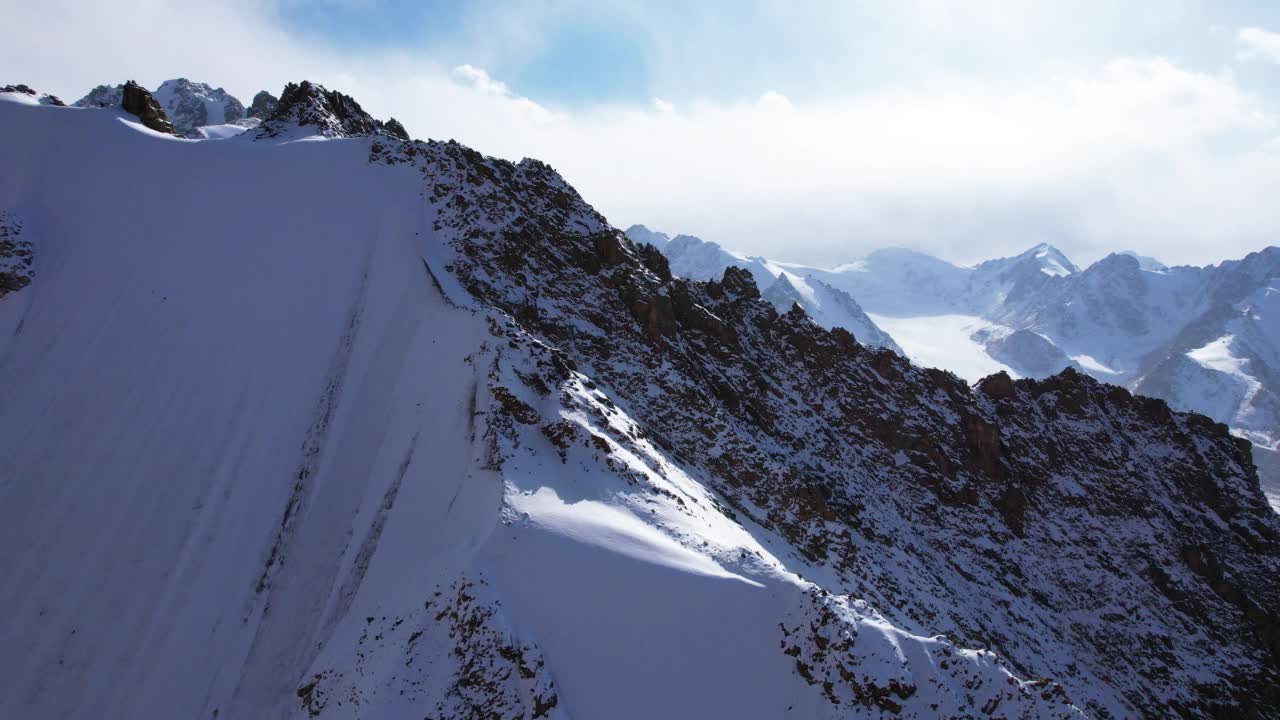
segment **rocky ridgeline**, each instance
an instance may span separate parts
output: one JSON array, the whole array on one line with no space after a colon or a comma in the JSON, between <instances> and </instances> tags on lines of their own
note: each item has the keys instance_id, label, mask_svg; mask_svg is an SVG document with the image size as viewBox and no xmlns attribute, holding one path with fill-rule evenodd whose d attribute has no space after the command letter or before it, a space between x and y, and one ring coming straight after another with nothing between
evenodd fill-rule
<instances>
[{"instance_id":1,"label":"rocky ridgeline","mask_svg":"<svg viewBox=\"0 0 1280 720\"><path fill-rule=\"evenodd\" d=\"M88 107L111 108L120 107L123 99L123 85L98 85L82 98L73 103L73 107Z\"/></svg>"},{"instance_id":2,"label":"rocky ridgeline","mask_svg":"<svg viewBox=\"0 0 1280 720\"><path fill-rule=\"evenodd\" d=\"M65 103L57 96L41 93L24 84L0 86L0 93L15 93L35 97L40 104L64 107Z\"/></svg>"},{"instance_id":3,"label":"rocky ridgeline","mask_svg":"<svg viewBox=\"0 0 1280 720\"><path fill-rule=\"evenodd\" d=\"M169 122L173 125L175 134L188 138L201 138L199 128L210 125L234 123L247 117L245 108L239 100L221 88L215 88L205 83L192 82L184 77L166 81L159 86L154 93L147 91L155 100ZM100 85L91 90L87 95L74 103L74 107L91 107L118 108L124 106L126 85Z\"/></svg>"},{"instance_id":4,"label":"rocky ridgeline","mask_svg":"<svg viewBox=\"0 0 1280 720\"><path fill-rule=\"evenodd\" d=\"M640 435L720 494L734 516L784 536L819 574L835 578L825 591L866 599L897 626L921 635L944 634L958 646L989 648L1020 677L1053 678L1076 704L1092 714L1276 717L1280 694L1280 525L1259 490L1247 443L1203 416L1172 412L1165 403L1102 384L1072 369L1040 382L992 376L973 388L948 372L916 367L892 351L867 349L846 331L820 329L797 308L782 314L763 299L749 272L731 266L717 282L692 282L672 277L664 257L653 246L635 246L596 212L548 165L529 159L516 164L486 157L455 143L378 142L372 160L418 165L437 213L436 231L457 253L450 269L472 296L511 315L521 332L550 346L638 422ZM553 394L566 376L551 372L524 380ZM506 408L515 423L534 422L513 402Z\"/></svg>"},{"instance_id":5,"label":"rocky ridgeline","mask_svg":"<svg viewBox=\"0 0 1280 720\"><path fill-rule=\"evenodd\" d=\"M213 124L244 124L247 129L255 127L247 119L260 119L254 138L278 138L298 132L315 133L330 137L384 136L397 140L409 140L407 132L401 123L393 118L384 122L371 117L353 98L307 81L287 84L278 99L266 91L259 91L248 109L223 89L181 78L164 82L154 94L134 82L116 86L100 85L75 103L76 107L123 108L143 119L144 124L153 129L190 138L204 137L198 129Z\"/></svg>"},{"instance_id":6,"label":"rocky ridgeline","mask_svg":"<svg viewBox=\"0 0 1280 720\"><path fill-rule=\"evenodd\" d=\"M27 287L34 276L34 252L30 239L24 235L22 222L16 215L8 211L0 211L0 298Z\"/></svg>"},{"instance_id":7,"label":"rocky ridgeline","mask_svg":"<svg viewBox=\"0 0 1280 720\"><path fill-rule=\"evenodd\" d=\"M403 126L393 118L385 122L374 119L353 98L335 91L329 91L320 85L304 81L286 85L274 110L256 131L258 138L273 138L294 132L298 127L328 137L351 137L371 135L380 135L399 140L408 140L408 135Z\"/></svg>"}]
</instances>

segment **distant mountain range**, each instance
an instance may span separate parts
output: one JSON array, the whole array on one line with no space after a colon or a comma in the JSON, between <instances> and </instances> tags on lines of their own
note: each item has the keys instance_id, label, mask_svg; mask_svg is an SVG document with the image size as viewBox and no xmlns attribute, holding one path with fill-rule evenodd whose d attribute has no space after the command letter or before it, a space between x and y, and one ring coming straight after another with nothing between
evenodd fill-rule
<instances>
[{"instance_id":1,"label":"distant mountain range","mask_svg":"<svg viewBox=\"0 0 1280 720\"><path fill-rule=\"evenodd\" d=\"M1070 366L1103 381L1166 400L1174 407L1204 413L1252 441L1265 484L1280 506L1280 248L1272 247L1209 267L1171 267L1131 252L1116 252L1081 270L1059 249L1042 243L1019 255L962 267L916 251L895 248L876 251L860 260L832 268L818 268L739 254L687 234L670 237L637 224L626 231L632 241L652 243L666 254L674 274L696 279L714 279L729 265L748 269L769 298L800 304L814 321L827 327L843 326L869 345L902 348L913 361L950 370L972 383L1001 369L1014 377L1044 378Z\"/></svg>"}]
</instances>

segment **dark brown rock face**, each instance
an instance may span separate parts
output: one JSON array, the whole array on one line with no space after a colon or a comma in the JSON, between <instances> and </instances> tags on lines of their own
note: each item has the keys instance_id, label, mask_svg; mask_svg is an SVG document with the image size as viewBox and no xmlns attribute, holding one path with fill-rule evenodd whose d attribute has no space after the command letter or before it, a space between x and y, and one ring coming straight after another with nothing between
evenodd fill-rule
<instances>
[{"instance_id":1,"label":"dark brown rock face","mask_svg":"<svg viewBox=\"0 0 1280 720\"><path fill-rule=\"evenodd\" d=\"M278 107L279 99L264 90L257 93L254 97L250 106L246 112L246 117L255 118L266 119L272 116Z\"/></svg>"},{"instance_id":2,"label":"dark brown rock face","mask_svg":"<svg viewBox=\"0 0 1280 720\"><path fill-rule=\"evenodd\" d=\"M1007 373L1002 371L993 375L984 378L978 382L978 388L988 396L995 399L1008 399L1014 396L1013 382Z\"/></svg>"},{"instance_id":3,"label":"dark brown rock face","mask_svg":"<svg viewBox=\"0 0 1280 720\"><path fill-rule=\"evenodd\" d=\"M123 86L122 109L138 117L143 125L155 131L170 134L176 134L176 130L168 119L164 110L151 94L151 93L131 79Z\"/></svg>"},{"instance_id":4,"label":"dark brown rock face","mask_svg":"<svg viewBox=\"0 0 1280 720\"><path fill-rule=\"evenodd\" d=\"M668 459L709 484L737 520L775 534L832 581L831 591L867 599L895 625L925 635L944 634L961 646L991 648L1022 677L1052 678L1088 713L1102 716L1279 717L1280 660L1275 653L1275 618L1280 616L1280 521L1263 498L1247 444L1230 436L1225 427L1068 371L1042 381L989 377L974 391L950 374L916 367L892 352L865 350L847 333L825 331L798 310L779 314L761 295L748 272L729 267L720 282L702 283L673 278L617 232L544 163L492 160L453 143L406 143L377 156L388 162L415 162L426 179L437 235L454 253L451 268L466 291L513 317L510 343L529 336L561 353L621 406ZM521 312L537 296L539 313ZM1186 548L1210 548L1211 559Z\"/></svg>"},{"instance_id":5,"label":"dark brown rock face","mask_svg":"<svg viewBox=\"0 0 1280 720\"><path fill-rule=\"evenodd\" d=\"M384 129L386 134L393 138L404 140L409 140L408 132L400 122L394 118L390 118L385 122Z\"/></svg>"},{"instance_id":6,"label":"dark brown rock face","mask_svg":"<svg viewBox=\"0 0 1280 720\"><path fill-rule=\"evenodd\" d=\"M380 135L399 141L408 140L408 135L403 126L393 119L385 123L372 117L351 97L305 80L299 83L287 83L273 111L264 120L258 131L259 137L274 137L294 126L314 129L321 135L332 137L348 137ZM259 111L263 111L270 106L270 96L266 96Z\"/></svg>"}]
</instances>

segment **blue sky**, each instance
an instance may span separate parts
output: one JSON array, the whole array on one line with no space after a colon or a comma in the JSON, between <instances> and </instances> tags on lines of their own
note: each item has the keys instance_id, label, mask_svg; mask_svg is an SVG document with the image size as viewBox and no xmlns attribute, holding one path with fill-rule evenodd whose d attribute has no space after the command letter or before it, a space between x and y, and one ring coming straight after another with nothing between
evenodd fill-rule
<instances>
[{"instance_id":1,"label":"blue sky","mask_svg":"<svg viewBox=\"0 0 1280 720\"><path fill-rule=\"evenodd\" d=\"M1280 3L1253 0L1129 2L1047 2L935 0L813 2L805 3L704 0L700 2L534 2L367 0L334 0L327 2L290 2L277 7L279 24L301 38L351 49L401 48L429 55L448 65L470 64L482 67L521 94L549 104L578 105L605 102L645 102L650 98L734 100L774 89L795 100L899 87L942 73L980 74L986 77L1028 76L1062 64L1103 61L1119 55L1154 55L1202 69L1218 69L1234 55L1238 27L1280 28ZM1251 80L1275 87L1274 73L1251 73Z\"/></svg>"},{"instance_id":2,"label":"blue sky","mask_svg":"<svg viewBox=\"0 0 1280 720\"><path fill-rule=\"evenodd\" d=\"M743 251L810 263L842 263L883 245L904 245L966 263L1052 241L1082 264L1128 248L1172 262L1213 262L1278 242L1280 218L1274 199L1280 191L1280 2L1181 0L1038 2L1011 0L847 0L841 2L569 0L550 1L232 0L216 3L181 0L50 0L41 4L0 0L8 31L0 58L9 78L75 99L94 85L133 77L150 86L178 75L223 86L244 100L302 77L348 92L378 116L396 116L417 138L456 138L492 155L548 160L614 223L696 234Z\"/></svg>"}]
</instances>

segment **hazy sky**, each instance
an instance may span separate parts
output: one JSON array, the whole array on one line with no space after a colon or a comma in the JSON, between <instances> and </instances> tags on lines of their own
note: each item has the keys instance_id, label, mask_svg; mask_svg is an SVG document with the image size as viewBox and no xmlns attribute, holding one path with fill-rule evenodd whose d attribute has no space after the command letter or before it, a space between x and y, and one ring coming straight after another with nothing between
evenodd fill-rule
<instances>
[{"instance_id":1,"label":"hazy sky","mask_svg":"<svg viewBox=\"0 0 1280 720\"><path fill-rule=\"evenodd\" d=\"M614 223L695 234L738 250L801 262L837 264L887 245L914 247L961 263L1017 252L1041 241L1054 243L1083 265L1113 250L1132 249L1168 262L1215 263L1280 241L1280 2L1221 0L1022 2L1015 0L899 0L823 2L639 2L605 0L549 2L327 0L81 2L0 0L5 40L0 45L1 82L24 82L72 101L95 85L133 78L151 87L179 75L225 87L247 104L255 92L305 78L351 94L376 116L400 118L415 138L457 139L493 156L542 158L553 165Z\"/></svg>"}]
</instances>

